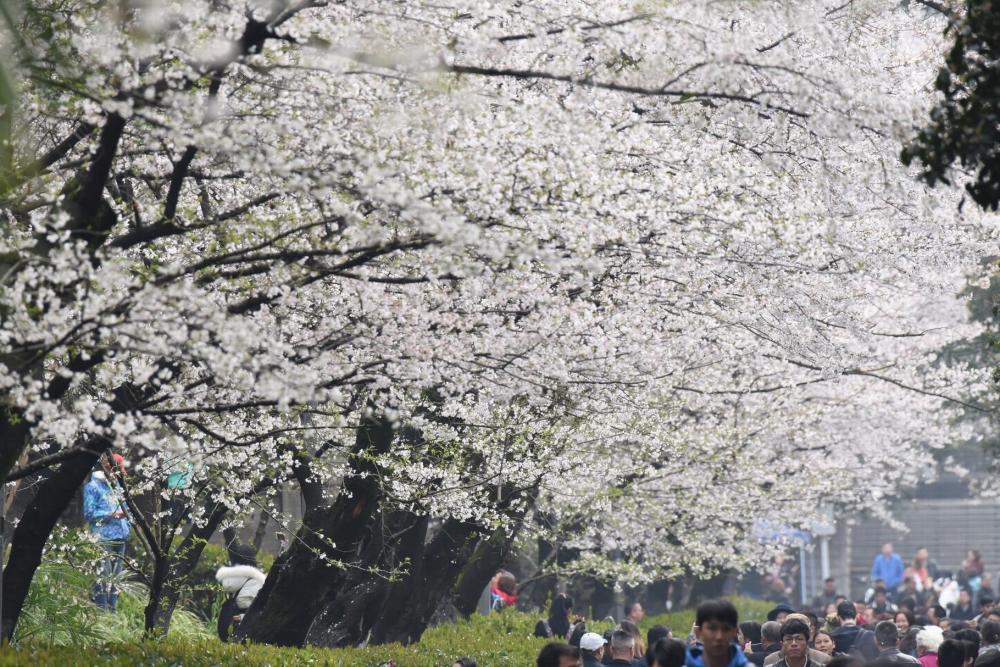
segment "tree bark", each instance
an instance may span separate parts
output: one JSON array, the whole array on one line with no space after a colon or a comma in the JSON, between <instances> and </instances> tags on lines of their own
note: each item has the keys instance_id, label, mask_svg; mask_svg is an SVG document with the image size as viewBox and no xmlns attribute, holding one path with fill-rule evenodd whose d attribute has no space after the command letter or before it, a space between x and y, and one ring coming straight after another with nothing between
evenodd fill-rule
<instances>
[{"instance_id":1,"label":"tree bark","mask_svg":"<svg viewBox=\"0 0 1000 667\"><path fill-rule=\"evenodd\" d=\"M332 506L321 505L307 510L294 542L276 561L266 581L237 631L237 639L249 639L256 642L292 646L302 645L312 622L343 582L349 570L343 565L354 562L363 539L369 534L369 522L378 509L381 496L375 457L388 452L393 438L393 428L385 418L367 416L362 419L350 458L351 472L345 479L341 492Z\"/></svg>"},{"instance_id":2,"label":"tree bark","mask_svg":"<svg viewBox=\"0 0 1000 667\"><path fill-rule=\"evenodd\" d=\"M473 524L449 520L423 549L423 557L418 560L414 559L409 572L401 581L394 583L370 634L370 642L378 644L396 642L407 644L418 641L429 625L433 616L461 574L467 571L461 566L477 551L478 535L478 527ZM485 580L492 576L492 570Z\"/></svg>"}]
</instances>

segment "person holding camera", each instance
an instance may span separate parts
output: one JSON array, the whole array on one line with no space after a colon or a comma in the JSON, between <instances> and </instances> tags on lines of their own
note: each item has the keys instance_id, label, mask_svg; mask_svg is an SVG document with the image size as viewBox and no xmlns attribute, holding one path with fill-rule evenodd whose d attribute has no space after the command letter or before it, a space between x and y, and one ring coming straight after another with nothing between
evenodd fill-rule
<instances>
[{"instance_id":1,"label":"person holding camera","mask_svg":"<svg viewBox=\"0 0 1000 667\"><path fill-rule=\"evenodd\" d=\"M130 525L124 508L113 484L118 484L118 476L125 473L124 460L117 453L112 460L107 454L100 457L101 469L94 471L84 489L83 513L91 532L96 535L104 553L99 566L99 573L91 592L91 599L99 608L115 613L119 592L115 581L121 572Z\"/></svg>"}]
</instances>

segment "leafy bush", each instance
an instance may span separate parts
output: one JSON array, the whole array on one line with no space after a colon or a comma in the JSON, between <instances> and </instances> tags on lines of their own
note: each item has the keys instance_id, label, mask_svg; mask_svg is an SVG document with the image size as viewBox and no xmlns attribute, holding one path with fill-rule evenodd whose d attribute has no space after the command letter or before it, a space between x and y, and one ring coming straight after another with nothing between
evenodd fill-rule
<instances>
[{"instance_id":1,"label":"leafy bush","mask_svg":"<svg viewBox=\"0 0 1000 667\"><path fill-rule=\"evenodd\" d=\"M147 594L141 585L122 580L117 613L111 614L98 609L90 600L90 589L95 577L102 551L84 532L63 530L53 533L34 578L15 632L14 642L18 647L53 646L88 647L114 642L137 642L142 638ZM171 626L171 635L181 641L214 638L214 630L189 611L178 608L174 615Z\"/></svg>"},{"instance_id":2,"label":"leafy bush","mask_svg":"<svg viewBox=\"0 0 1000 667\"><path fill-rule=\"evenodd\" d=\"M87 649L68 646L41 647L42 642L31 642L0 652L0 667L11 665L99 665L114 666L137 665L208 667L216 665L269 665L351 667L377 667L392 659L400 667L450 667L454 659L462 655L474 656L482 667L523 667L534 664L537 653L547 640L532 637L538 615L510 610L486 616L475 615L470 619L429 629L418 643L406 647L394 644L373 647L329 650L317 648L294 649L255 645L232 645L172 630L170 637L162 641L129 641L139 636L128 632L119 633L117 641L97 648L94 641L86 642ZM685 636L695 615L689 610L647 618L642 625L644 630L657 623L671 627L680 636ZM772 604L737 598L742 618L761 620Z\"/></svg>"}]
</instances>

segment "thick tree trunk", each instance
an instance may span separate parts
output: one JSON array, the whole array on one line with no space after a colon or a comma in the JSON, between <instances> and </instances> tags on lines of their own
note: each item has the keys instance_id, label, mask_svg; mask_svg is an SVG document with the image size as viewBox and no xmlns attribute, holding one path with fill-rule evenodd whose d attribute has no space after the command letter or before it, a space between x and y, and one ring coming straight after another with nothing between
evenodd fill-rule
<instances>
[{"instance_id":1,"label":"thick tree trunk","mask_svg":"<svg viewBox=\"0 0 1000 667\"><path fill-rule=\"evenodd\" d=\"M295 541L276 561L264 585L237 631L237 639L249 639L256 642L293 646L302 645L313 620L343 583L349 570L345 565L357 559L359 545L368 534L370 520L378 509L381 493L374 458L389 451L393 436L392 425L383 418L365 417L360 425L351 457L351 474L345 478L342 490L333 506L320 505L307 511Z\"/></svg>"},{"instance_id":2,"label":"thick tree trunk","mask_svg":"<svg viewBox=\"0 0 1000 667\"><path fill-rule=\"evenodd\" d=\"M433 616L460 576L469 571L468 566L463 570L462 564L467 562L484 542L477 540L478 528L472 524L455 521L448 521L425 547L422 559L413 562L409 574L394 584L371 632L370 641L377 644L396 642L407 644L418 641L430 623ZM495 566L486 577L486 582L492 576Z\"/></svg>"},{"instance_id":3,"label":"thick tree trunk","mask_svg":"<svg viewBox=\"0 0 1000 667\"><path fill-rule=\"evenodd\" d=\"M392 584L385 576L375 575L372 571L391 572L404 559L422 563L424 543L428 522L405 511L377 515L371 525L371 533L358 560L344 578L341 586L331 592L331 596L311 624L305 638L307 644L332 647L357 645L368 641L370 629L377 620L383 609Z\"/></svg>"},{"instance_id":4,"label":"thick tree trunk","mask_svg":"<svg viewBox=\"0 0 1000 667\"><path fill-rule=\"evenodd\" d=\"M488 538L480 541L465 564L450 590L449 598L457 611L464 616L469 616L475 612L480 598L485 587L495 573L503 566L509 555L516 533L509 534L502 530L498 529Z\"/></svg>"},{"instance_id":5,"label":"thick tree trunk","mask_svg":"<svg viewBox=\"0 0 1000 667\"><path fill-rule=\"evenodd\" d=\"M49 536L61 514L70 503L97 461L100 455L88 451L66 460L44 481L15 529L8 561L3 573L3 593L2 626L3 638L8 641L12 638L35 572L40 564L43 550Z\"/></svg>"}]
</instances>

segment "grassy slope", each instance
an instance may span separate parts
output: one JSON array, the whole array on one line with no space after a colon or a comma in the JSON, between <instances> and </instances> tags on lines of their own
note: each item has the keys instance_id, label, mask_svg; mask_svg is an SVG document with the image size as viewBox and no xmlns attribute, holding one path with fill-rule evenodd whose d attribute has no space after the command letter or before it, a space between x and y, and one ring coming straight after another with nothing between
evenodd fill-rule
<instances>
[{"instance_id":1,"label":"grassy slope","mask_svg":"<svg viewBox=\"0 0 1000 667\"><path fill-rule=\"evenodd\" d=\"M122 595L119 614L111 615L98 611L86 601L88 574L69 568L45 566L32 593L17 647L0 650L0 667L11 665L188 665L195 667L221 665L327 665L339 667L377 667L392 658L399 667L441 667L461 655L475 656L482 667L523 667L533 664L538 651L545 641L531 636L539 615L513 612L474 617L466 621L440 626L427 631L420 642L412 646L389 645L359 649L283 649L266 646L226 645L214 640L212 630L190 613L181 613L176 619L168 640L141 642L143 598L134 591ZM692 610L647 618L643 630L658 622L672 628L680 636L685 636L693 621ZM770 605L759 601L737 600L742 617L761 620ZM591 629L602 631L607 623L593 623Z\"/></svg>"}]
</instances>

